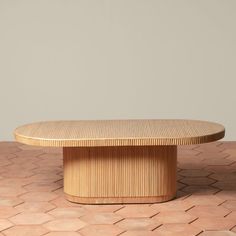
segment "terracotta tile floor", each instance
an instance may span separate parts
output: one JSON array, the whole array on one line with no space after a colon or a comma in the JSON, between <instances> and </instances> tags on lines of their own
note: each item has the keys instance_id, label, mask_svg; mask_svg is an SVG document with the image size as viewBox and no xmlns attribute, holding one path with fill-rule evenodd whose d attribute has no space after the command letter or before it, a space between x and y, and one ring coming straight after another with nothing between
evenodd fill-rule
<instances>
[{"instance_id":1,"label":"terracotta tile floor","mask_svg":"<svg viewBox=\"0 0 236 236\"><path fill-rule=\"evenodd\" d=\"M38 236L42 235L53 236L113 236L117 235L124 236L155 236L172 235L189 236L193 235L208 236L226 236L236 235L236 142L219 142L195 146L183 146L178 148L178 194L175 200L161 204L105 205L83 205L70 203L63 198L63 190L62 156L61 149L53 148L41 148L27 146L13 142L0 142L0 235L11 236Z\"/></svg>"}]
</instances>

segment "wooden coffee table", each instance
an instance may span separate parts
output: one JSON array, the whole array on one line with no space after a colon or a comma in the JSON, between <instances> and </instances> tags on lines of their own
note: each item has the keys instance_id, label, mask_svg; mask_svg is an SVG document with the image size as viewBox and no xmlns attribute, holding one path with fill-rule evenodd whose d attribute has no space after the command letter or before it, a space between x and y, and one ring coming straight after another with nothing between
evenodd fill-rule
<instances>
[{"instance_id":1,"label":"wooden coffee table","mask_svg":"<svg viewBox=\"0 0 236 236\"><path fill-rule=\"evenodd\" d=\"M224 137L225 131L224 127L219 124L205 121L185 120L92 120L88 121L55 121L41 122L25 125L18 128L14 132L16 140L25 144L41 146L63 147L64 177L64 190L66 198L70 201L80 203L96 204L111 203L150 203L167 201L174 198L176 194L177 147L177 145L184 145L197 144L215 141Z\"/></svg>"}]
</instances>

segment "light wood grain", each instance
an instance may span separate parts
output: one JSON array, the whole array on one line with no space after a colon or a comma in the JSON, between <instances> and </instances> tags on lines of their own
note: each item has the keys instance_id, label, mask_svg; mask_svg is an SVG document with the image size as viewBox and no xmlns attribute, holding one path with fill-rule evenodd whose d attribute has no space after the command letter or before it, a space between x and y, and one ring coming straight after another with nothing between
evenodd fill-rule
<instances>
[{"instance_id":1,"label":"light wood grain","mask_svg":"<svg viewBox=\"0 0 236 236\"><path fill-rule=\"evenodd\" d=\"M143 147L83 147L73 148L67 147L63 148L64 164L64 191L68 200L81 203L92 203L96 204L105 203L142 203L159 202L173 199L176 193L176 170L177 146L145 146Z\"/></svg>"},{"instance_id":2,"label":"light wood grain","mask_svg":"<svg viewBox=\"0 0 236 236\"><path fill-rule=\"evenodd\" d=\"M41 122L25 125L18 128L14 132L16 140L26 144L38 146L84 147L103 146L139 146L174 145L182 145L197 144L219 140L224 137L225 131L224 127L219 124L205 121L187 120L96 120L91 120L89 121L55 121Z\"/></svg>"},{"instance_id":3,"label":"light wood grain","mask_svg":"<svg viewBox=\"0 0 236 236\"><path fill-rule=\"evenodd\" d=\"M26 144L38 146L50 146L63 147L64 173L64 190L67 199L74 202L94 204L109 203L149 203L166 201L174 198L176 191L176 173L177 145L197 144L215 141L224 137L225 131L224 127L219 124L205 121L183 120L94 120L92 121L57 121L41 122L25 125L18 128L14 132L16 140Z\"/></svg>"}]
</instances>

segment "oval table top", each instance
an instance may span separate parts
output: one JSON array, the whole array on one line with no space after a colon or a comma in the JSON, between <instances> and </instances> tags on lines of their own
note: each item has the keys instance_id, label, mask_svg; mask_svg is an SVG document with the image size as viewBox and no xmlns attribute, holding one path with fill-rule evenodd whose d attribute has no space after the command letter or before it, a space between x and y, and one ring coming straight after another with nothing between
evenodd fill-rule
<instances>
[{"instance_id":1,"label":"oval table top","mask_svg":"<svg viewBox=\"0 0 236 236\"><path fill-rule=\"evenodd\" d=\"M17 128L14 132L15 138L18 142L30 145L43 146L66 147L81 147L104 146L136 146L159 145L184 145L197 144L219 140L224 137L225 131L224 126L213 122L192 120L181 120L177 119L173 120L168 119L164 120L153 119L151 120L92 120L70 121L49 121L27 124Z\"/></svg>"}]
</instances>

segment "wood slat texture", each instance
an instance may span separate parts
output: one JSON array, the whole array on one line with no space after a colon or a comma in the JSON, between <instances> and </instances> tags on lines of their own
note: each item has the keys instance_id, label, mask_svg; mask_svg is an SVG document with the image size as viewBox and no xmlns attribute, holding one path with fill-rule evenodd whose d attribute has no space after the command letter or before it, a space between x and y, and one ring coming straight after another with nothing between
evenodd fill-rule
<instances>
[{"instance_id":1,"label":"wood slat texture","mask_svg":"<svg viewBox=\"0 0 236 236\"><path fill-rule=\"evenodd\" d=\"M221 125L216 123L204 121L188 120L87 120L81 121L52 121L29 124L17 128L14 133L16 140L26 144L40 146L82 147L103 146L124 146L177 145L182 145L197 144L219 140L224 137L225 131L224 127Z\"/></svg>"},{"instance_id":2,"label":"wood slat texture","mask_svg":"<svg viewBox=\"0 0 236 236\"><path fill-rule=\"evenodd\" d=\"M149 203L166 201L175 197L176 191L176 177L177 155L177 146L141 146L139 147L83 147L73 148L67 147L63 148L64 164L64 190L67 199L74 202L94 204L109 203Z\"/></svg>"}]
</instances>

